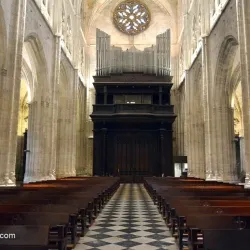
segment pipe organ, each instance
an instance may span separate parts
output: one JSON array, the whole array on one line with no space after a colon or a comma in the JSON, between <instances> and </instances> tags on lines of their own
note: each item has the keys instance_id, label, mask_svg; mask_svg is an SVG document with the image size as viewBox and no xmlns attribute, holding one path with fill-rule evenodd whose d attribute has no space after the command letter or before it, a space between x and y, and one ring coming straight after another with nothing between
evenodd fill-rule
<instances>
[{"instance_id":1,"label":"pipe organ","mask_svg":"<svg viewBox=\"0 0 250 250\"><path fill-rule=\"evenodd\" d=\"M119 47L111 45L111 41L110 36L97 28L96 46L97 52L97 64L96 75L94 76L95 98L95 103L93 106L93 112L90 116L93 122L93 132L94 136L93 145L93 175L106 175L121 176L122 180L126 182L141 182L144 176L173 176L174 172L172 142L172 125L175 119L174 108L170 101L170 90L172 86L172 78L170 74L170 29L156 37L156 44L141 51L134 46L124 51Z\"/></svg>"},{"instance_id":2,"label":"pipe organ","mask_svg":"<svg viewBox=\"0 0 250 250\"><path fill-rule=\"evenodd\" d=\"M111 45L111 36L97 28L96 33L96 59L97 63L96 74L97 76L101 76L108 75L116 73L137 72L141 72L145 74L154 74L158 76L166 76L170 75L170 60L171 52L170 48L171 44L170 45L171 38L169 28L165 33L159 34L156 38L156 45L146 48L142 51L138 50L135 46L133 46L125 51L122 50L122 48Z\"/></svg>"}]
</instances>

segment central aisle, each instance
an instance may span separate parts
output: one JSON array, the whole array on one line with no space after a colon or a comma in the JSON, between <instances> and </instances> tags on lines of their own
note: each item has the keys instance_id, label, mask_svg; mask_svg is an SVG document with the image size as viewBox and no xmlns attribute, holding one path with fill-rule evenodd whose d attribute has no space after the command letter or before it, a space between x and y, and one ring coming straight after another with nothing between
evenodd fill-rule
<instances>
[{"instance_id":1,"label":"central aisle","mask_svg":"<svg viewBox=\"0 0 250 250\"><path fill-rule=\"evenodd\" d=\"M99 249L104 250L121 250L125 249L138 250L178 250L173 238L170 235L164 221L156 208L147 192L142 184L122 184L116 193L105 207L96 220L94 225L91 226L86 236L81 239L75 250L86 250L90 249L95 250Z\"/></svg>"}]
</instances>

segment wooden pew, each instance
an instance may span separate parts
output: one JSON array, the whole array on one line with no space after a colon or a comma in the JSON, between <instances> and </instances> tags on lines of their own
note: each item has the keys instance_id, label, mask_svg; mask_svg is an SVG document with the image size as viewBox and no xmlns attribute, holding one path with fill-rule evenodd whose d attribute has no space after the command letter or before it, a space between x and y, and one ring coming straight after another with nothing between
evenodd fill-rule
<instances>
[{"instance_id":1,"label":"wooden pew","mask_svg":"<svg viewBox=\"0 0 250 250\"><path fill-rule=\"evenodd\" d=\"M220 250L224 249L229 250L248 250L249 248L250 230L246 230L220 229L221 230L216 229L210 230L212 229L208 230L203 230L203 238L204 236L203 245L203 249Z\"/></svg>"},{"instance_id":2,"label":"wooden pew","mask_svg":"<svg viewBox=\"0 0 250 250\"><path fill-rule=\"evenodd\" d=\"M67 248L67 228L63 225L59 225L53 228L47 225L45 226L41 225L37 226L31 225L10 225L6 226L0 225L0 234L2 234L0 241L0 249L7 250L47 250L51 249L66 250ZM8 237L5 236L8 235Z\"/></svg>"},{"instance_id":3,"label":"wooden pew","mask_svg":"<svg viewBox=\"0 0 250 250\"><path fill-rule=\"evenodd\" d=\"M65 225L68 229L68 234L70 238L70 244L74 246L76 245L78 239L77 238L77 215L75 214L63 213L43 212L45 213L39 212L19 212L15 211L17 212L8 212L0 213L0 225L17 225L21 226L22 225L49 226L55 227L57 225Z\"/></svg>"},{"instance_id":4,"label":"wooden pew","mask_svg":"<svg viewBox=\"0 0 250 250\"><path fill-rule=\"evenodd\" d=\"M0 227L18 227L23 226L37 228L44 227L48 228L47 235L48 242L45 242L45 235L42 236L43 240L37 245L33 246L31 241L26 241L20 242L15 245L8 246L8 249L64 249L64 246L61 247L58 238L60 233L59 226L63 226L66 233L64 241L66 242L67 233L70 237L70 245L66 243L66 247L73 247L77 242L79 236L77 229L79 225L79 220L82 228L86 226L86 217L90 224L117 189L119 186L119 178L101 177L95 178L73 178L61 180L29 184L23 187L13 188L6 188L0 189L0 197L5 204L0 207ZM47 243L49 243L49 248Z\"/></svg>"},{"instance_id":5,"label":"wooden pew","mask_svg":"<svg viewBox=\"0 0 250 250\"><path fill-rule=\"evenodd\" d=\"M189 235L189 241L190 245L196 245L198 236L203 237L201 231L208 229L235 229L239 230L246 229L250 229L250 213L246 214L246 216L237 216L234 214L220 214L222 215L214 214L207 214L198 213L194 214L189 214L185 216L177 216L178 238L178 242L181 250L183 246L183 241L187 240Z\"/></svg>"},{"instance_id":6,"label":"wooden pew","mask_svg":"<svg viewBox=\"0 0 250 250\"><path fill-rule=\"evenodd\" d=\"M189 240L192 249L198 249L198 247L206 247L203 243L203 239L208 236L203 235L203 230L219 229L218 225L220 225L222 229L235 229L235 223L232 222L232 218L240 218L235 215L244 215L250 217L249 201L242 200L249 196L249 193L244 190L241 186L233 185L225 185L222 183L217 184L205 183L201 181L194 182L193 180L185 181L175 179L175 181L162 178L161 177L159 182L154 178L151 184L149 180L145 180L145 186L151 195L154 201L158 206L163 215L170 210L171 224L173 232L176 224L178 227L178 237L180 250L183 248L183 234L189 230ZM199 236L201 236L202 242L198 241ZM223 197L222 203L218 200ZM250 228L248 223L244 230L246 230L246 227ZM216 200L216 201L209 202L209 200ZM192 229L190 232L190 226Z\"/></svg>"}]
</instances>

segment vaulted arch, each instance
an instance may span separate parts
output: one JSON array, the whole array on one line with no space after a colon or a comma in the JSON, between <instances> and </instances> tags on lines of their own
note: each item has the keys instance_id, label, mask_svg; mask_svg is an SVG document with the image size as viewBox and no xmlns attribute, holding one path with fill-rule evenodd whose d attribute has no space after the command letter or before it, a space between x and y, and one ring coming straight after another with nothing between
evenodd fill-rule
<instances>
[{"instance_id":1,"label":"vaulted arch","mask_svg":"<svg viewBox=\"0 0 250 250\"><path fill-rule=\"evenodd\" d=\"M50 108L52 104L52 88L50 84L50 80L48 74L47 62L45 56L43 47L38 34L32 33L27 36L24 41L23 58L24 61L23 66L23 70L29 77L29 83L31 91L31 100L29 104L29 113L28 122L29 126L28 131L27 142L26 167L24 179L25 183L41 180L55 179L55 172L53 168L51 168L50 156L52 153L50 149L51 145L51 141L50 137L51 133L51 126L50 122L52 118L52 111Z\"/></svg>"},{"instance_id":2,"label":"vaulted arch","mask_svg":"<svg viewBox=\"0 0 250 250\"><path fill-rule=\"evenodd\" d=\"M233 95L233 94L237 88L239 83L241 82L241 66L239 62L238 64L234 69L232 73L231 78L229 84L228 92L229 94L229 100L231 103Z\"/></svg>"},{"instance_id":3,"label":"vaulted arch","mask_svg":"<svg viewBox=\"0 0 250 250\"><path fill-rule=\"evenodd\" d=\"M216 97L221 96L222 93L228 92L228 85L230 82L230 78L232 73L232 69L236 52L238 48L238 43L236 39L232 36L227 36L224 40L221 46L218 57L216 66L215 81L214 79L215 85L214 93Z\"/></svg>"},{"instance_id":4,"label":"vaulted arch","mask_svg":"<svg viewBox=\"0 0 250 250\"><path fill-rule=\"evenodd\" d=\"M36 83L39 85L33 87L38 87L40 91L35 91L35 88L34 90L37 94L42 92L47 95L49 96L51 93L51 86L49 85L48 72L46 57L45 56L43 46L40 40L38 35L34 33L28 35L25 39L24 46L24 51L27 54L23 56L28 59L31 70Z\"/></svg>"}]
</instances>

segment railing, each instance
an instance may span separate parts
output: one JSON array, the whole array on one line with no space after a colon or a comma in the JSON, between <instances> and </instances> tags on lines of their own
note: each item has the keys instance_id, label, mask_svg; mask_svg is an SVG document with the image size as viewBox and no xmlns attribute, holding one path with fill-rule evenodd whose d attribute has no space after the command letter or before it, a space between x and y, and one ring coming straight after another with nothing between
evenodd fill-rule
<instances>
[{"instance_id":1,"label":"railing","mask_svg":"<svg viewBox=\"0 0 250 250\"><path fill-rule=\"evenodd\" d=\"M108 66L110 67L106 67L100 68L95 70L97 76L104 75L105 75L103 72L106 72L106 75L110 75L109 74L116 72L114 73L119 73L134 72L141 72L135 68L136 69L132 69L126 70L127 69L118 68L114 66ZM171 75L171 70L170 68L162 67L158 67L154 66L148 67L150 66L146 67L142 66L142 72L147 74L151 73L152 75L156 74L157 75L163 76L167 76Z\"/></svg>"},{"instance_id":2,"label":"railing","mask_svg":"<svg viewBox=\"0 0 250 250\"><path fill-rule=\"evenodd\" d=\"M98 113L112 114L113 113L151 113L160 114L173 113L173 105L163 105L143 104L119 104L101 105L96 104L94 105L93 106L93 113L97 114Z\"/></svg>"}]
</instances>

